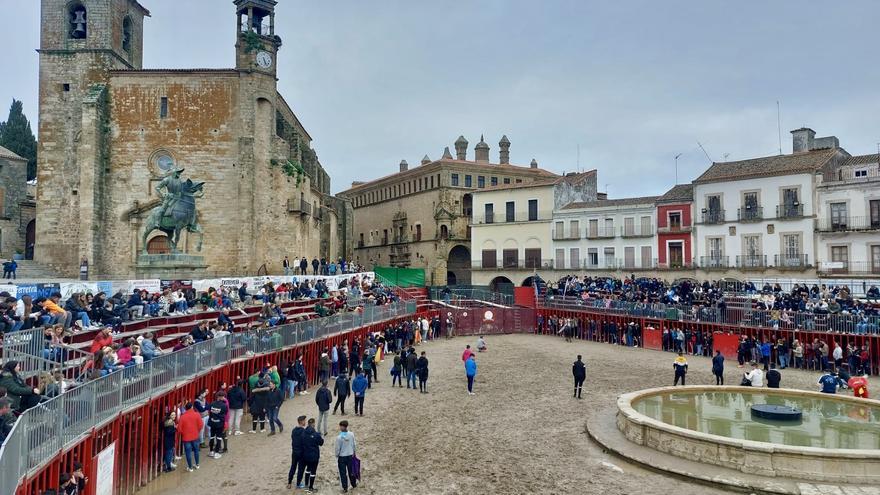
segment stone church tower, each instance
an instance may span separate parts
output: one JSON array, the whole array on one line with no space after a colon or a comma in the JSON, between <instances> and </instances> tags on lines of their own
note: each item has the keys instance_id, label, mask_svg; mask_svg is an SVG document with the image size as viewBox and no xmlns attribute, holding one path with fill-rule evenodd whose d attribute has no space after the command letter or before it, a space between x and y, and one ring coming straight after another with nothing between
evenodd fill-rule
<instances>
[{"instance_id":1,"label":"stone church tower","mask_svg":"<svg viewBox=\"0 0 880 495\"><path fill-rule=\"evenodd\" d=\"M208 266L181 266L177 276L254 274L265 265L270 273L279 272L282 256L337 257L342 250L337 203L330 195L330 181L311 146L311 138L277 89L277 58L282 39L275 32L275 0L234 0L234 8L236 40L234 69L143 69L142 64L144 18L150 13L135 0L42 0L40 63L40 105L36 261L73 276L82 258L88 259L93 274L109 277L159 277L137 259L140 253L162 254L168 245L163 233L155 231L145 241L141 237L149 211L162 201L155 185L174 168L184 168L183 178L204 182L204 198L197 200L198 220L204 231L203 250L197 254L198 233L182 233L180 245L185 253L202 255Z\"/></svg>"},{"instance_id":2,"label":"stone church tower","mask_svg":"<svg viewBox=\"0 0 880 495\"><path fill-rule=\"evenodd\" d=\"M138 69L142 67L143 39L143 19L150 13L135 0L41 0L41 39L39 51L39 130L37 211L35 259L64 270L78 267L81 255L92 261L101 256L99 233L102 220L100 199L103 193L107 148L106 88L111 69Z\"/></svg>"}]
</instances>

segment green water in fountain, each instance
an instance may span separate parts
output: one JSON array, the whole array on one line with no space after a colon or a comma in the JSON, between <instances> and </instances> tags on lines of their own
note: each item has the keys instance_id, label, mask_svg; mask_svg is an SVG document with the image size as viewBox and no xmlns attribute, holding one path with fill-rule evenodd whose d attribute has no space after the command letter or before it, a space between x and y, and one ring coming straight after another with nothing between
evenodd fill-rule
<instances>
[{"instance_id":1,"label":"green water in fountain","mask_svg":"<svg viewBox=\"0 0 880 495\"><path fill-rule=\"evenodd\" d=\"M805 447L816 447L834 449L880 449L880 408L830 399L777 395L770 393L704 392L660 394L639 399L633 403L633 408L640 413L668 424L698 432L737 439ZM752 418L750 407L754 404L782 405L800 409L803 413L802 420L794 422L776 421Z\"/></svg>"}]
</instances>

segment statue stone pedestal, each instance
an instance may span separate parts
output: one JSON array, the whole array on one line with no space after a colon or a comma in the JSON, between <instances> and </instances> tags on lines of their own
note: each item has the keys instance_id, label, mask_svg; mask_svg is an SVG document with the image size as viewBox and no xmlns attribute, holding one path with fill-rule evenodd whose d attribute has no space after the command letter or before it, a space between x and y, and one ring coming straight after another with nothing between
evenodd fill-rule
<instances>
[{"instance_id":1,"label":"statue stone pedestal","mask_svg":"<svg viewBox=\"0 0 880 495\"><path fill-rule=\"evenodd\" d=\"M203 256L186 254L140 254L135 265L136 276L141 279L154 279L175 280L194 279L203 278L207 267Z\"/></svg>"}]
</instances>

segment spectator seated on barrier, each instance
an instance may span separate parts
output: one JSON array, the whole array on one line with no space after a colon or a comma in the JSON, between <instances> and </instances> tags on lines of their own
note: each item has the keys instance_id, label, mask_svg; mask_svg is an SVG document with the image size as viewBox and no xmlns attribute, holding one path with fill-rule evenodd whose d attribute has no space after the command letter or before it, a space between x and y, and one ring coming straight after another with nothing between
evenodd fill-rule
<instances>
[{"instance_id":1,"label":"spectator seated on barrier","mask_svg":"<svg viewBox=\"0 0 880 495\"><path fill-rule=\"evenodd\" d=\"M138 339L138 343L140 346L140 351L144 361L149 361L161 354L161 350L156 340L155 336L152 332L148 332Z\"/></svg>"},{"instance_id":2,"label":"spectator seated on barrier","mask_svg":"<svg viewBox=\"0 0 880 495\"><path fill-rule=\"evenodd\" d=\"M880 301L880 289L875 285L871 285L869 289L867 290L866 294L866 298L870 301Z\"/></svg>"},{"instance_id":3,"label":"spectator seated on barrier","mask_svg":"<svg viewBox=\"0 0 880 495\"><path fill-rule=\"evenodd\" d=\"M45 327L43 331L44 337L46 339L45 346L43 350L43 358L52 361L61 362L65 359L64 340L67 335L61 325L56 325L49 327Z\"/></svg>"},{"instance_id":4,"label":"spectator seated on barrier","mask_svg":"<svg viewBox=\"0 0 880 495\"><path fill-rule=\"evenodd\" d=\"M43 324L50 324L61 323L64 329L69 328L72 322L73 316L72 314L66 311L60 306L61 294L57 292L54 293L48 298L42 301L42 306L44 310L51 317L51 321Z\"/></svg>"},{"instance_id":5,"label":"spectator seated on barrier","mask_svg":"<svg viewBox=\"0 0 880 495\"><path fill-rule=\"evenodd\" d=\"M0 386L6 390L7 396L12 402L11 406L14 411L19 414L34 406L43 400L39 389L30 387L20 375L21 368L19 362L15 360L9 360L3 366L2 371L0 371Z\"/></svg>"},{"instance_id":6,"label":"spectator seated on barrier","mask_svg":"<svg viewBox=\"0 0 880 495\"><path fill-rule=\"evenodd\" d=\"M0 295L2 302L0 302L0 335L7 333L18 331L24 327L25 321L17 312L19 301L15 298L6 293Z\"/></svg>"},{"instance_id":7,"label":"spectator seated on barrier","mask_svg":"<svg viewBox=\"0 0 880 495\"><path fill-rule=\"evenodd\" d=\"M0 400L0 447L3 444L11 431L16 420L16 418L13 413L12 400L6 397L2 397Z\"/></svg>"},{"instance_id":8,"label":"spectator seated on barrier","mask_svg":"<svg viewBox=\"0 0 880 495\"><path fill-rule=\"evenodd\" d=\"M111 334L112 328L110 327L104 327L95 336L90 347L90 352L94 353L109 346L113 344L113 338Z\"/></svg>"},{"instance_id":9,"label":"spectator seated on barrier","mask_svg":"<svg viewBox=\"0 0 880 495\"><path fill-rule=\"evenodd\" d=\"M208 322L203 320L196 325L194 329L189 333L195 343L201 342L213 337L211 333L208 326Z\"/></svg>"},{"instance_id":10,"label":"spectator seated on barrier","mask_svg":"<svg viewBox=\"0 0 880 495\"><path fill-rule=\"evenodd\" d=\"M132 294L130 295L125 303L130 315L129 319L139 319L143 318L145 314L148 314L146 302L141 291L137 289L133 289Z\"/></svg>"}]
</instances>

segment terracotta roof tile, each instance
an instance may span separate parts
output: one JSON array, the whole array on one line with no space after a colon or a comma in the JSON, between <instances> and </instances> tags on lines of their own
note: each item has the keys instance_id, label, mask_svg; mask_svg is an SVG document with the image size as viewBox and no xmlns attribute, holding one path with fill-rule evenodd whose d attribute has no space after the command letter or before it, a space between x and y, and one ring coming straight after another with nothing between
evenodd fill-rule
<instances>
[{"instance_id":1,"label":"terracotta roof tile","mask_svg":"<svg viewBox=\"0 0 880 495\"><path fill-rule=\"evenodd\" d=\"M848 158L841 163L841 166L854 166L870 164L876 164L880 163L880 154L872 154L866 155L852 156Z\"/></svg>"},{"instance_id":2,"label":"terracotta roof tile","mask_svg":"<svg viewBox=\"0 0 880 495\"><path fill-rule=\"evenodd\" d=\"M799 173L815 173L831 161L841 150L833 148L785 155L779 155L729 162L715 162L699 177L695 180L693 184L727 181L770 176L787 175Z\"/></svg>"},{"instance_id":3,"label":"terracotta roof tile","mask_svg":"<svg viewBox=\"0 0 880 495\"><path fill-rule=\"evenodd\" d=\"M662 195L657 200L658 203L680 202L686 202L693 201L693 184L678 184Z\"/></svg>"},{"instance_id":4,"label":"terracotta roof tile","mask_svg":"<svg viewBox=\"0 0 880 495\"><path fill-rule=\"evenodd\" d=\"M0 146L0 158L8 159L13 160L28 161L24 158L4 147Z\"/></svg>"},{"instance_id":5,"label":"terracotta roof tile","mask_svg":"<svg viewBox=\"0 0 880 495\"><path fill-rule=\"evenodd\" d=\"M604 200L600 200L584 202L573 202L561 208L563 210L609 207L616 206L630 206L644 204L652 206L659 196L649 196L647 197L639 197Z\"/></svg>"}]
</instances>

